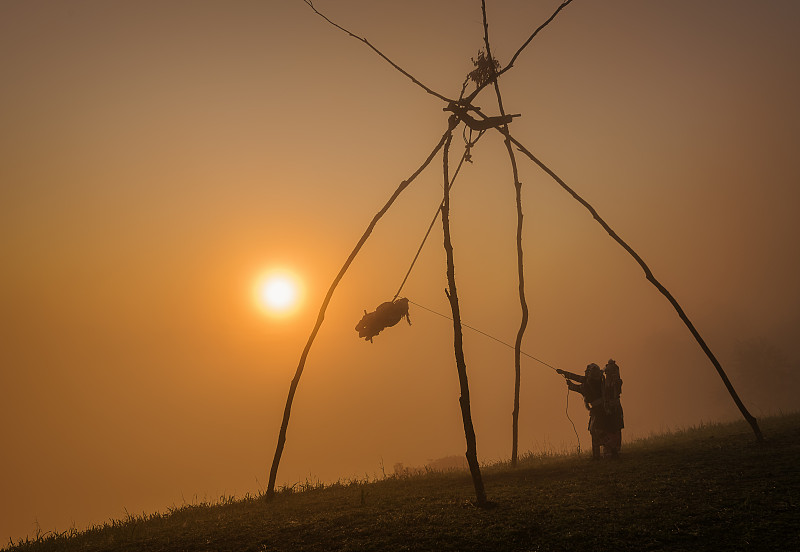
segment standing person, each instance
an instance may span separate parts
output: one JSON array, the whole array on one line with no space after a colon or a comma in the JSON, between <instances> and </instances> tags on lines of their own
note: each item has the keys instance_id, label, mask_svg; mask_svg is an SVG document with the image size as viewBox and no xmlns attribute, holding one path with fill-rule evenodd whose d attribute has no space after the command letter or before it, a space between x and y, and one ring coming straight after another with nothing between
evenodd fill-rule
<instances>
[{"instance_id":1,"label":"standing person","mask_svg":"<svg viewBox=\"0 0 800 552\"><path fill-rule=\"evenodd\" d=\"M610 359L606 365L604 370L603 387L603 400L606 417L606 436L604 444L608 451L612 457L617 457L621 448L621 431L624 427L624 418L620 398L622 390L622 382L618 366L614 360Z\"/></svg>"},{"instance_id":2,"label":"standing person","mask_svg":"<svg viewBox=\"0 0 800 552\"><path fill-rule=\"evenodd\" d=\"M601 459L602 446L606 438L605 422L606 414L603 404L603 372L597 364L592 363L587 366L584 376L558 369L557 372L565 377L569 390L577 392L583 396L585 405L589 413L589 422L588 429L592 438L592 460Z\"/></svg>"}]
</instances>

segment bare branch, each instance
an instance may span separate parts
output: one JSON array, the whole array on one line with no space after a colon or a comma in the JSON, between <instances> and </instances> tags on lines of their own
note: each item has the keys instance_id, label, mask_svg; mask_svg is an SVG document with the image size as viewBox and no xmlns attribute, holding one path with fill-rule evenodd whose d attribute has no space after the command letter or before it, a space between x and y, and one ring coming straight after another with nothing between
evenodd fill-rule
<instances>
[{"instance_id":1,"label":"bare branch","mask_svg":"<svg viewBox=\"0 0 800 552\"><path fill-rule=\"evenodd\" d=\"M544 29L551 21L555 19L559 12L572 2L574 0L565 0L556 10L551 16L550 18L537 28L527 40L518 50L514 55L507 66L498 73L502 74L512 67L518 57L540 31Z\"/></svg>"},{"instance_id":2,"label":"bare branch","mask_svg":"<svg viewBox=\"0 0 800 552\"><path fill-rule=\"evenodd\" d=\"M311 0L303 0L314 12L330 24L352 37L362 42L370 48L393 67L408 78L417 85L423 89L429 94L434 96L446 102L452 102L453 100L442 95L423 84L417 79L399 66L379 50L366 39L355 34L334 22L315 8Z\"/></svg>"}]
</instances>

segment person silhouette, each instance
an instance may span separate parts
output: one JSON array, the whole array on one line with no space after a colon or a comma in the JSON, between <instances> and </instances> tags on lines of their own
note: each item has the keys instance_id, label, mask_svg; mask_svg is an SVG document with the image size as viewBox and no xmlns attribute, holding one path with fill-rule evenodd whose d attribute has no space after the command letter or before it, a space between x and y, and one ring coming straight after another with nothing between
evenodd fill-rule
<instances>
[{"instance_id":1,"label":"person silhouette","mask_svg":"<svg viewBox=\"0 0 800 552\"><path fill-rule=\"evenodd\" d=\"M613 457L617 457L621 448L621 431L624 427L624 420L623 411L620 398L622 390L622 381L620 374L619 367L613 359L610 359L604 368L603 387L603 402L605 413L605 429L606 433L604 445L608 452Z\"/></svg>"},{"instance_id":2,"label":"person silhouette","mask_svg":"<svg viewBox=\"0 0 800 552\"><path fill-rule=\"evenodd\" d=\"M592 460L601 459L602 449L607 437L606 426L606 412L604 407L603 394L604 383L603 372L597 364L591 363L587 367L583 376L557 368L558 373L564 376L569 390L580 393L583 397L585 406L589 412L589 422L588 427L592 440Z\"/></svg>"}]
</instances>

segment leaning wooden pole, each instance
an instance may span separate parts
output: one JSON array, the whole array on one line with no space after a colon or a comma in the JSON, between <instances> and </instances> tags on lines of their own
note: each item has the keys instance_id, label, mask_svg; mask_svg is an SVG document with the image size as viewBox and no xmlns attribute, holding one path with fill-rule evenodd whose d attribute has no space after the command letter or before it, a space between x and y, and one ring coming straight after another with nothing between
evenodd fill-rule
<instances>
[{"instance_id":1,"label":"leaning wooden pole","mask_svg":"<svg viewBox=\"0 0 800 552\"><path fill-rule=\"evenodd\" d=\"M751 415L739 397L733 386L719 362L672 294L658 281L640 256L625 242L620 238L600 216L594 208L573 190L559 177L506 131L497 129L502 133L524 154L528 157L553 179L576 200L580 203L591 213L593 217L613 239L629 253L644 271L647 280L651 282L667 299L672 305L681 319L694 337L715 368L736 405L753 430L756 437L759 442L764 440L756 418Z\"/></svg>"},{"instance_id":2,"label":"leaning wooden pole","mask_svg":"<svg viewBox=\"0 0 800 552\"><path fill-rule=\"evenodd\" d=\"M521 312L520 325L516 336L514 350L515 376L514 395L512 415L512 440L511 463L512 468L517 467L518 459L518 444L521 374L521 344L528 324L529 312L525 295L525 285L522 241L523 225L523 217L521 193L522 187L519 177L515 155L508 137L508 126L503 125L506 133L505 142L511 165L516 197L517 222L516 239L518 274L518 290ZM505 112L490 45L488 29L488 20L486 14L485 0L481 1L484 30L484 40L492 74L491 78L493 82L501 117L505 117Z\"/></svg>"},{"instance_id":3,"label":"leaning wooden pole","mask_svg":"<svg viewBox=\"0 0 800 552\"><path fill-rule=\"evenodd\" d=\"M450 121L446 132L420 167L406 180L401 183L383 207L373 218L332 283L321 305L317 320L301 355L295 375L291 382L287 398L273 462L271 467L266 497L268 501L274 497L277 472L285 443L287 430L293 401L306 360L316 336L323 322L326 311L335 290L345 273L370 235L375 226L409 184L423 171L451 137L455 123Z\"/></svg>"},{"instance_id":4,"label":"leaning wooden pole","mask_svg":"<svg viewBox=\"0 0 800 552\"><path fill-rule=\"evenodd\" d=\"M446 140L443 152L444 184L444 197L441 208L444 239L444 247L446 252L448 288L445 292L449 300L451 308L454 328L454 347L461 394L459 400L466 440L466 457L475 489L478 506L484 506L488 504L477 457L476 438L471 416L469 390L465 359L463 349L463 340L462 329L456 284L449 218L450 192L448 169L448 161L449 149L452 138L452 133ZM453 115L449 120L452 129L457 122L457 118Z\"/></svg>"}]
</instances>

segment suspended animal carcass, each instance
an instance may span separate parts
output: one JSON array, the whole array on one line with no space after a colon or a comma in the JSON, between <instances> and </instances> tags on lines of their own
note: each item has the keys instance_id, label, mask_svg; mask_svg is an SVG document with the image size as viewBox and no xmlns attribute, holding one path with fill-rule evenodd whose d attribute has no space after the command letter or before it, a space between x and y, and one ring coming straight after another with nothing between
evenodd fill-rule
<instances>
[{"instance_id":1,"label":"suspended animal carcass","mask_svg":"<svg viewBox=\"0 0 800 552\"><path fill-rule=\"evenodd\" d=\"M359 335L359 337L372 342L372 338L379 334L383 329L396 325L404 316L410 326L411 324L409 314L409 300L406 298L399 298L392 301L383 303L378 306L375 311L371 312L364 311L364 315L355 328Z\"/></svg>"}]
</instances>

